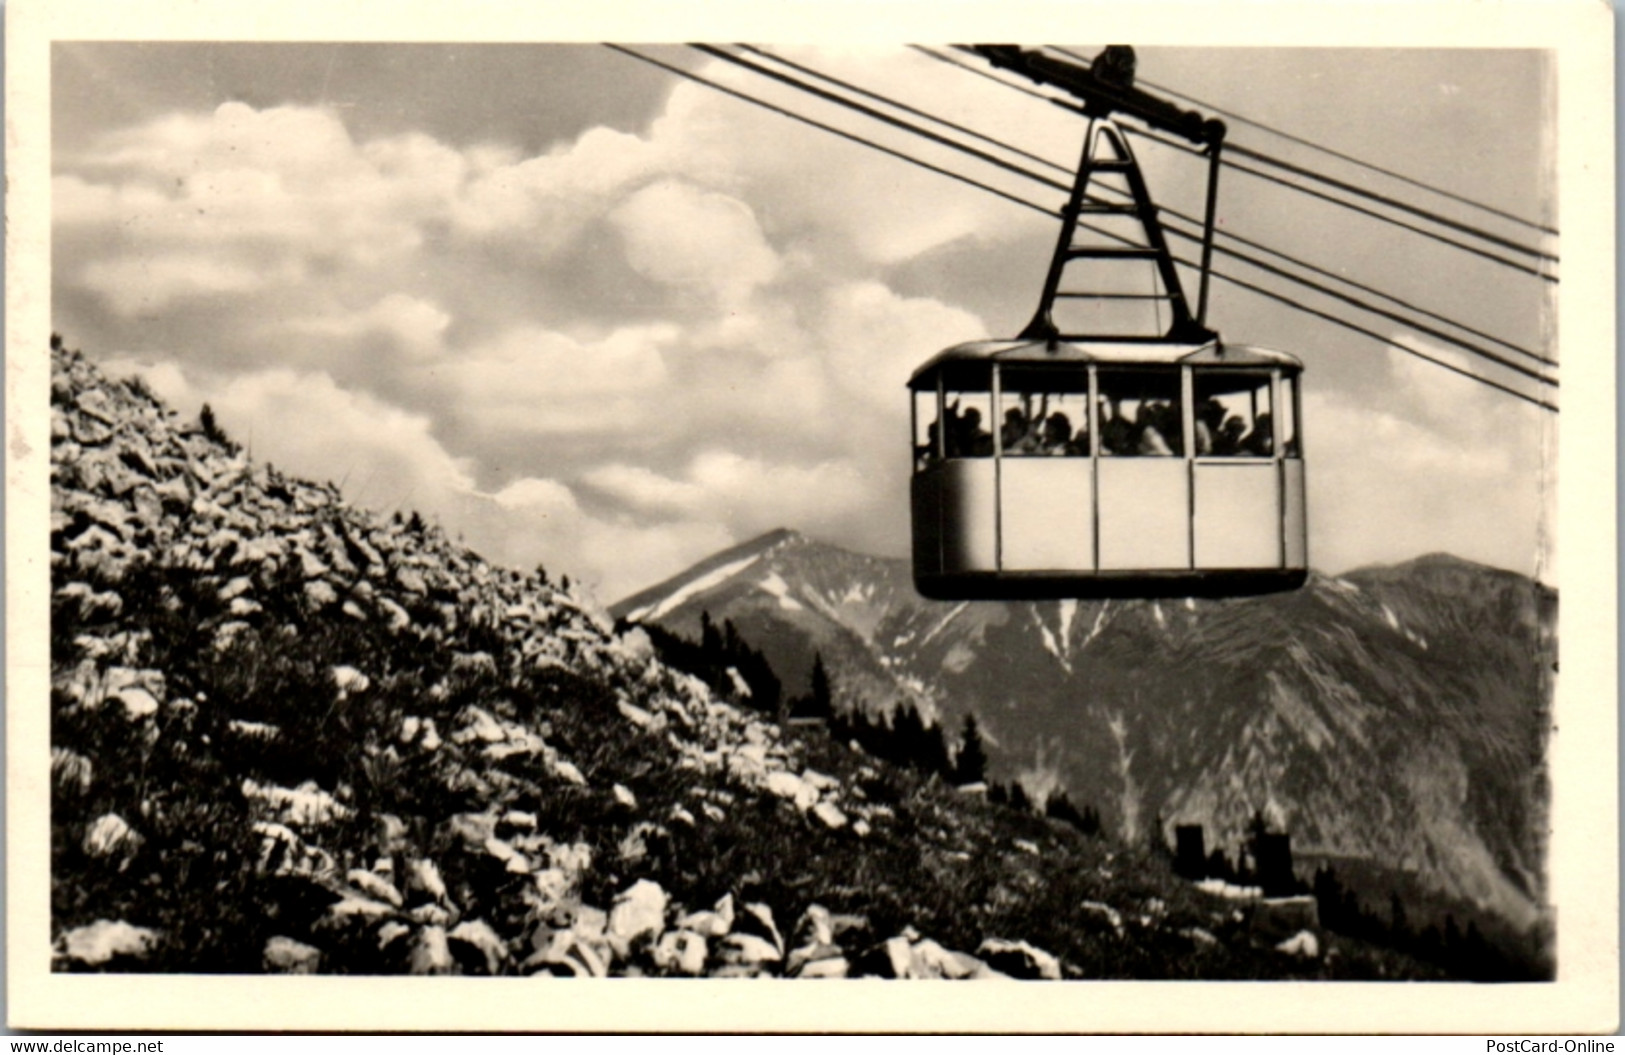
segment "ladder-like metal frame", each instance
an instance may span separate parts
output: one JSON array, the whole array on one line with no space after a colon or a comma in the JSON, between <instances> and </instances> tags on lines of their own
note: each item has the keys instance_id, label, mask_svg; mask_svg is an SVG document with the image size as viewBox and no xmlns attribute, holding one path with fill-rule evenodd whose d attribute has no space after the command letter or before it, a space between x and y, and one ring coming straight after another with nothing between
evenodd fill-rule
<instances>
[{"instance_id":1,"label":"ladder-like metal frame","mask_svg":"<svg viewBox=\"0 0 1625 1055\"><path fill-rule=\"evenodd\" d=\"M1211 337L1198 316L1192 316L1167 240L1141 170L1121 130L1110 120L1092 120L1071 194L1062 211L1062 225L1035 316L1020 335L1024 339L1059 340L1109 336L1115 340L1167 341L1176 340L1202 341ZM1169 305L1171 317L1167 332L1157 334L1120 335L1062 333L1053 318L1053 309L1057 299L1142 300L1164 301ZM1102 261L1150 261L1155 265L1163 291L1155 293L1119 293L1060 288L1067 267L1079 260ZM1136 217L1144 232L1144 246L1076 245L1076 235L1084 217L1092 215L1124 215ZM1132 201L1116 203L1089 196L1090 181L1099 173L1120 173L1127 183ZM1115 156L1102 157L1102 145L1109 147ZM1207 290L1204 273L1203 300Z\"/></svg>"},{"instance_id":2,"label":"ladder-like metal frame","mask_svg":"<svg viewBox=\"0 0 1625 1055\"><path fill-rule=\"evenodd\" d=\"M1225 125L1216 119L1207 119L1133 87L1135 57L1131 47L1109 46L1090 66L1064 61L1043 53L1010 45L979 45L972 48L998 68L1009 70L1040 84L1068 91L1079 103L1054 99L1055 103L1091 119L1071 196L1062 211L1062 227L1037 313L1020 336L1024 338L1048 340L1104 338L1127 341L1172 341L1203 343L1217 336L1205 326L1216 216L1217 188ZM1192 316L1158 216L1133 153L1110 115L1121 113L1205 147L1209 163L1197 309ZM1068 334L1060 332L1053 319L1053 304L1058 297L1167 300L1172 310L1168 331L1157 335ZM1154 261L1165 292L1149 295L1060 290L1061 275L1068 263L1080 259L1148 259ZM1078 247L1073 244L1080 217L1094 213L1135 214L1146 234L1146 247ZM1123 172L1134 203L1119 205L1088 197L1088 182L1098 172ZM1097 154L1097 143L1108 138L1117 157L1102 161Z\"/></svg>"}]
</instances>

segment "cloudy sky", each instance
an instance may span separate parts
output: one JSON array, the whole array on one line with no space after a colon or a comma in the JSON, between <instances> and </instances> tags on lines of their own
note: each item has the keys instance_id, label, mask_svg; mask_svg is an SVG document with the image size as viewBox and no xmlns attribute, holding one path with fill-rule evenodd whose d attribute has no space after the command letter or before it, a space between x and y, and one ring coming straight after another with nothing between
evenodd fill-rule
<instances>
[{"instance_id":1,"label":"cloudy sky","mask_svg":"<svg viewBox=\"0 0 1625 1055\"><path fill-rule=\"evenodd\" d=\"M120 371L139 371L184 414L205 403L258 460L341 485L354 501L382 511L418 509L496 561L568 573L611 601L731 544L783 525L861 552L907 553L907 377L915 365L950 343L1015 333L1031 314L1055 234L1055 220L593 45L204 44L58 43L52 46L53 325L71 344ZM1542 540L1553 415L1384 345L1219 281L1209 319L1228 340L1282 348L1305 359L1312 563L1328 573L1440 551L1551 578ZM1537 51L1141 48L1138 73L1145 79L1517 215L1555 226L1548 57ZM1551 284L1233 171L1222 185L1222 226L1556 358ZM778 53L1070 165L1082 139L1080 118L911 50L773 48ZM1052 206L1064 196L822 105L690 49L668 46L640 51ZM1556 239L1361 171L1233 120L1231 139L1557 252ZM1163 203L1198 213L1201 170L1194 159L1146 145L1141 158ZM1305 293L1304 300L1443 359L1462 355L1384 320ZM1220 259L1236 275L1286 292L1283 282Z\"/></svg>"}]
</instances>

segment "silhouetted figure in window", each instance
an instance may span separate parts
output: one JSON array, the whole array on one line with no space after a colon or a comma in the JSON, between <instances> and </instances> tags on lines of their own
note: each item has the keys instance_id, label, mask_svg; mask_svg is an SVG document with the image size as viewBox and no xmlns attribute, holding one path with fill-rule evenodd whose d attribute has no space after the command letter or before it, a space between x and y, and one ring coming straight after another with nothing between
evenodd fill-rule
<instances>
[{"instance_id":1,"label":"silhouetted figure in window","mask_svg":"<svg viewBox=\"0 0 1625 1055\"><path fill-rule=\"evenodd\" d=\"M1124 417L1119 401L1111 399L1102 399L1100 410L1102 451L1108 454L1118 456L1130 455L1136 452L1138 438L1136 426Z\"/></svg>"},{"instance_id":2,"label":"silhouetted figure in window","mask_svg":"<svg viewBox=\"0 0 1625 1055\"><path fill-rule=\"evenodd\" d=\"M1028 433L1029 425L1024 409L1018 407L1012 407L1006 411L1003 425L1001 429L1001 447L1006 453L1014 452Z\"/></svg>"},{"instance_id":3,"label":"silhouetted figure in window","mask_svg":"<svg viewBox=\"0 0 1625 1055\"><path fill-rule=\"evenodd\" d=\"M992 453L992 437L981 425L981 416L978 408L970 407L959 413L949 436L949 457L974 457L987 456Z\"/></svg>"},{"instance_id":4,"label":"silhouetted figure in window","mask_svg":"<svg viewBox=\"0 0 1625 1055\"><path fill-rule=\"evenodd\" d=\"M1136 418L1138 437L1135 453L1144 456L1168 456L1174 453L1168 439L1158 427L1158 422L1163 416L1154 404L1142 403L1137 411Z\"/></svg>"},{"instance_id":5,"label":"silhouetted figure in window","mask_svg":"<svg viewBox=\"0 0 1625 1055\"><path fill-rule=\"evenodd\" d=\"M1267 411L1259 414L1255 420L1253 429L1241 442L1241 447L1245 453L1262 457L1270 456L1273 452L1273 424L1271 415Z\"/></svg>"},{"instance_id":6,"label":"silhouetted figure in window","mask_svg":"<svg viewBox=\"0 0 1625 1055\"><path fill-rule=\"evenodd\" d=\"M1041 441L1039 425L1042 419L1032 419L1024 408L1012 408L1007 411L1001 434L1002 449L1006 454L1025 455L1041 453Z\"/></svg>"},{"instance_id":7,"label":"silhouetted figure in window","mask_svg":"<svg viewBox=\"0 0 1625 1055\"><path fill-rule=\"evenodd\" d=\"M1065 413L1057 411L1045 421L1041 450L1043 454L1055 456L1071 456L1083 453L1073 441L1070 420Z\"/></svg>"},{"instance_id":8,"label":"silhouetted figure in window","mask_svg":"<svg viewBox=\"0 0 1625 1055\"><path fill-rule=\"evenodd\" d=\"M1220 432L1225 415L1224 407L1217 400L1210 397L1202 401L1198 406L1195 418L1195 428L1196 454L1200 456L1216 454L1217 438Z\"/></svg>"}]
</instances>

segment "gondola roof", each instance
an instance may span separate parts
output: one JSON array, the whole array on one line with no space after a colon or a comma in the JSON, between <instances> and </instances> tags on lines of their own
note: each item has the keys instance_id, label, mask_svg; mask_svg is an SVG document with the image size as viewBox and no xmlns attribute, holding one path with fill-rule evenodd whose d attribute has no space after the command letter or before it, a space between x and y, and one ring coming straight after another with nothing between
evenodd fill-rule
<instances>
[{"instance_id":1,"label":"gondola roof","mask_svg":"<svg viewBox=\"0 0 1625 1055\"><path fill-rule=\"evenodd\" d=\"M1277 366L1302 367L1301 359L1286 353L1250 345L1229 344L1214 340L1198 343L1132 340L1094 340L1052 341L1019 339L972 341L953 346L937 354L913 373L910 383L946 364L985 360L1021 364L1094 363L1129 365Z\"/></svg>"}]
</instances>

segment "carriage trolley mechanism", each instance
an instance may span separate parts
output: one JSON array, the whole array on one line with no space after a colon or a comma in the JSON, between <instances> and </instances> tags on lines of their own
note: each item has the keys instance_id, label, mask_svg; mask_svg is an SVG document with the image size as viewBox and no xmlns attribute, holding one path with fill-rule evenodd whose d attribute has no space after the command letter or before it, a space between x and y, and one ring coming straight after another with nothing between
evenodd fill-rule
<instances>
[{"instance_id":1,"label":"carriage trolley mechanism","mask_svg":"<svg viewBox=\"0 0 1625 1055\"><path fill-rule=\"evenodd\" d=\"M1220 152L1226 127L1133 88L1133 50L1111 46L1087 69L1013 46L977 47L993 64L1073 94L1090 126L1036 315L1016 340L976 341L946 349L919 368L910 379L915 460L911 486L914 577L921 595L946 600L1135 597L1243 596L1298 588L1307 578L1305 483L1300 426L1300 360L1281 352L1224 343L1205 324ZM1206 147L1209 165L1197 311L1192 315L1147 186L1114 111Z\"/></svg>"}]
</instances>

